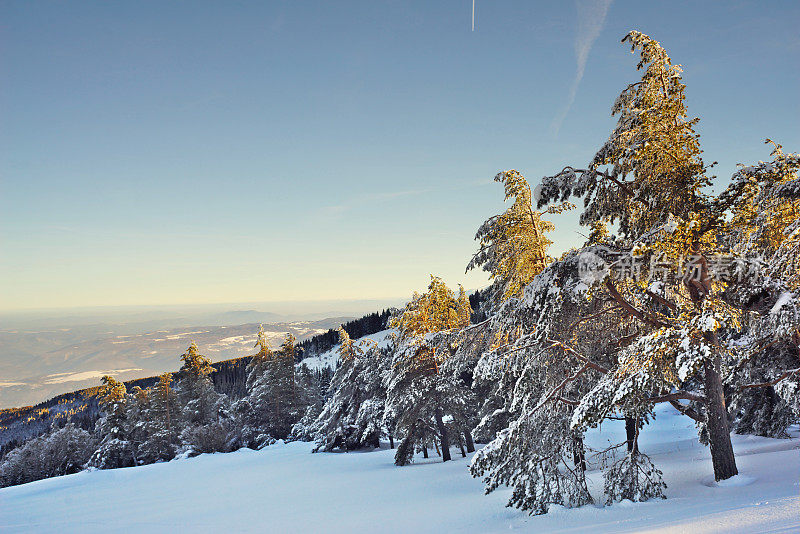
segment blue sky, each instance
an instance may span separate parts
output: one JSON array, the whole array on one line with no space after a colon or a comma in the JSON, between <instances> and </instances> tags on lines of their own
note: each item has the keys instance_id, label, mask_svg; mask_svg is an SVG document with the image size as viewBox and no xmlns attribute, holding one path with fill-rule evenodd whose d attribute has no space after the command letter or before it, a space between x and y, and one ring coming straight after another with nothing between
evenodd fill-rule
<instances>
[{"instance_id":1,"label":"blue sky","mask_svg":"<svg viewBox=\"0 0 800 534\"><path fill-rule=\"evenodd\" d=\"M767 136L793 151L800 149L798 90L800 74L800 7L797 2L612 2L601 25L597 2L477 1L476 32L470 31L470 0L434 2L3 2L0 6L0 280L0 309L399 297L425 287L430 272L471 288L486 284L482 273L464 274L478 224L503 209L501 187L490 180L498 171L516 167L533 183L568 164L584 165L614 127L609 108L622 87L637 79L636 60L619 41L630 28L660 39L675 62L684 64L690 113L699 116L705 160L715 161L722 181L739 163L768 158ZM556 252L581 242L574 215L557 219ZM576 45L596 32L572 106L566 107L576 78Z\"/></svg>"}]
</instances>

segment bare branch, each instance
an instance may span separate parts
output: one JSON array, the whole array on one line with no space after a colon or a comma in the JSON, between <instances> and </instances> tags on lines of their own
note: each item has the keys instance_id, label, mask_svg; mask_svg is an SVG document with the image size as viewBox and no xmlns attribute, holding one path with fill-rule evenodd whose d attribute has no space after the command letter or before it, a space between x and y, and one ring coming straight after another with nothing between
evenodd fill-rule
<instances>
[{"instance_id":1,"label":"bare branch","mask_svg":"<svg viewBox=\"0 0 800 534\"><path fill-rule=\"evenodd\" d=\"M611 306L591 315L580 318L570 325L570 326L566 332L570 333L580 324L586 321L594 319L605 313L621 308L617 305L613 305Z\"/></svg>"},{"instance_id":2,"label":"bare branch","mask_svg":"<svg viewBox=\"0 0 800 534\"><path fill-rule=\"evenodd\" d=\"M609 174L607 171L602 175L606 178L610 180L629 196L631 197L635 196L633 191L627 183L620 181L615 175Z\"/></svg>"},{"instance_id":3,"label":"bare branch","mask_svg":"<svg viewBox=\"0 0 800 534\"><path fill-rule=\"evenodd\" d=\"M581 361L582 361L590 368L604 374L608 373L610 371L608 369L600 365L593 362L572 348L559 341L547 338L547 342L551 343L551 347L558 347L572 354Z\"/></svg>"},{"instance_id":4,"label":"bare branch","mask_svg":"<svg viewBox=\"0 0 800 534\"><path fill-rule=\"evenodd\" d=\"M631 315L642 321L657 327L665 327L669 325L649 315L635 307L624 299L612 282L610 278L606 278L605 284L612 297Z\"/></svg>"},{"instance_id":5,"label":"bare branch","mask_svg":"<svg viewBox=\"0 0 800 534\"><path fill-rule=\"evenodd\" d=\"M546 396L532 411L533 412L537 411L552 399L556 397L557 393L561 391L567 384L575 380L589 368L588 362L577 370L573 375L565 377L560 384L551 390Z\"/></svg>"},{"instance_id":6,"label":"bare branch","mask_svg":"<svg viewBox=\"0 0 800 534\"><path fill-rule=\"evenodd\" d=\"M677 305L652 291L648 290L647 289L646 294L655 300L668 308L672 311L677 311Z\"/></svg>"},{"instance_id":7,"label":"bare branch","mask_svg":"<svg viewBox=\"0 0 800 534\"><path fill-rule=\"evenodd\" d=\"M756 388L773 386L794 374L800 374L800 368L796 369L788 370L784 372L777 378L771 381L767 382L751 384L744 385L739 387L740 391L750 388Z\"/></svg>"}]
</instances>

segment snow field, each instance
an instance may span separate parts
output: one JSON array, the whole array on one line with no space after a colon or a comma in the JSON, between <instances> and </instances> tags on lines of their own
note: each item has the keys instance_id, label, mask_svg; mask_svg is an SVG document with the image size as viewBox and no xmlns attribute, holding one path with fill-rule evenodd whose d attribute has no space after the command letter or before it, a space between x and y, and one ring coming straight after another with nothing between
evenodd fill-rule
<instances>
[{"instance_id":1,"label":"snow field","mask_svg":"<svg viewBox=\"0 0 800 534\"><path fill-rule=\"evenodd\" d=\"M213 454L126 469L91 471L0 489L0 532L128 532L146 529L150 532L348 532L412 533L569 532L679 532L683 534L710 532L800 532L800 440L794 427L791 441L745 436L733 436L740 476L717 485L713 480L709 451L698 443L692 421L665 405L641 434L640 447L664 473L668 499L641 503L621 502L605 508L591 505L575 509L553 507L548 515L533 517L506 507L507 489L485 496L482 483L468 475L468 462L453 448L453 462L443 463L435 455L427 461L419 457L409 467L394 467L392 450L344 453L311 453L311 443L280 443L258 451L244 449L230 454ZM625 439L621 422L611 421L588 433L587 444L596 450ZM596 471L589 476L597 502L602 502L602 475Z\"/></svg>"}]
</instances>

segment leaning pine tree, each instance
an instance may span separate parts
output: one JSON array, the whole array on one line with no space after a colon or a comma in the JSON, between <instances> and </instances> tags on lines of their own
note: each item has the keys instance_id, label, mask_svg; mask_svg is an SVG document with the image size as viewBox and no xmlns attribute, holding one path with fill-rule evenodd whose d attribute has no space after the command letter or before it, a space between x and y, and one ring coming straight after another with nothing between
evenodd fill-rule
<instances>
[{"instance_id":1,"label":"leaning pine tree","mask_svg":"<svg viewBox=\"0 0 800 534\"><path fill-rule=\"evenodd\" d=\"M658 402L667 402L698 422L702 439L710 444L716 479L725 479L737 473L730 440L723 382L733 367L767 346L781 344L797 354L798 311L792 285L797 246L793 199L797 199L796 156L777 153L776 162L752 169L719 198L707 194L708 179L693 126L697 119L687 119L679 67L673 65L661 46L643 34L632 32L626 37L642 54L643 79L623 90L612 111L620 116L617 128L586 169L567 168L543 181L538 206L576 196L585 199L581 222L592 229L585 247L568 253L535 276L518 298L509 298L485 325L476 346L491 347L481 355L475 370L476 385L494 385L491 406L477 428L497 431L496 439L474 457L472 474L485 477L489 491L506 484L514 489L509 505L544 514L552 503L574 506L591 501L582 472L586 465L581 437L584 429L620 413L626 416L627 454L605 473L607 502L664 496L660 473L639 449L636 436ZM715 275L710 267L723 256L738 251L732 244L744 242L760 247L772 270L767 276L742 279ZM775 359L760 359L771 362L762 372L766 381L753 383L728 382L733 392L777 385L783 391L792 390L798 371ZM747 213L780 213L764 231L751 232ZM752 315L751 333L764 333L742 337L741 324ZM618 226L614 235L606 229L607 222Z\"/></svg>"},{"instance_id":2,"label":"leaning pine tree","mask_svg":"<svg viewBox=\"0 0 800 534\"><path fill-rule=\"evenodd\" d=\"M503 184L505 191L505 200L513 199L512 205L502 214L491 217L481 225L474 238L479 241L479 249L467 266L467 271L480 267L488 273L494 288L493 299L496 304L521 295L523 290L552 260L547 253L552 241L545 235L555 229L553 222L542 218L543 213L535 209L530 187L526 179L517 171L512 169L498 174L494 180ZM551 214L559 213L574 206L565 201L563 204L549 207L544 213Z\"/></svg>"},{"instance_id":3,"label":"leaning pine tree","mask_svg":"<svg viewBox=\"0 0 800 534\"><path fill-rule=\"evenodd\" d=\"M674 65L660 44L640 32L630 32L625 38L641 55L642 80L627 87L614 104L613 113L620 116L616 128L586 169L567 168L543 181L540 205L574 196L583 197L585 207L580 220L585 224L617 223L618 229L607 246L591 249L591 261L609 266L612 272L602 271L587 282L591 291L601 287L639 328L639 334L628 340L611 370L580 400L571 420L576 430L597 424L620 408L646 413L658 402L671 402L678 411L698 421L702 440L710 445L715 478L722 481L738 473L731 441L724 383L726 373L742 358L742 348L758 352L759 346L749 341L730 343L742 333L743 321L757 309L753 300L739 298L745 293L757 298L762 308L779 312L766 314L767 323L778 318L783 342L797 346L797 301L783 280L750 273L743 277L726 271L724 259L749 262L749 258L730 258L737 252L731 232L747 235L754 222L747 217L737 219L744 230L728 223L728 216L752 189L737 186L714 198L707 189L710 183L694 127L698 119L688 119L680 66ZM750 388L765 384L730 383L731 389ZM797 375L794 369L780 369L784 378ZM792 249L779 244L775 251Z\"/></svg>"},{"instance_id":4,"label":"leaning pine tree","mask_svg":"<svg viewBox=\"0 0 800 534\"><path fill-rule=\"evenodd\" d=\"M693 272L697 276L675 276L671 272L656 280L652 271L643 276L635 268L623 272L619 283L607 275L600 282L620 307L649 331L625 348L615 369L582 400L573 417L574 428L597 424L618 406L642 404L646 407L658 401L702 401L705 406L704 422L712 452L715 476L719 481L737 474L722 387L720 330L738 327L738 314L715 294L707 267L709 256L717 252L719 219L713 211L713 203L704 189L710 184L694 127L698 119L688 119L680 66L674 65L660 44L640 32L631 32L623 39L641 52L639 68L645 70L641 81L627 86L614 104L613 113L620 116L615 130L585 171L567 167L557 175L544 179L540 204L574 195L585 198L581 222L585 224L610 222L619 224L612 251L606 257L598 251L597 256L611 264L622 261L643 266L678 265ZM703 382L703 395L687 389L695 379Z\"/></svg>"},{"instance_id":5,"label":"leaning pine tree","mask_svg":"<svg viewBox=\"0 0 800 534\"><path fill-rule=\"evenodd\" d=\"M599 225L591 233L588 243L579 251L570 251L549 265L529 283L520 297L507 299L488 321L463 332L462 347L479 346L480 356L474 371L475 388L491 390L477 431L479 435L494 434L494 439L476 455L471 466L472 475L483 477L490 492L504 485L514 488L508 504L536 514L546 513L552 504L573 507L593 502L584 473L590 465L583 442L583 429L573 427L571 421L574 407L613 366L621 349L640 334L640 330L602 286L591 289L582 275L582 259L594 249L606 243L607 235ZM664 486L659 472L639 449L637 443L638 430L650 413L635 406L620 406L629 430L625 441L593 456L607 456L625 445L628 453L605 472L607 502L628 499L637 501L662 496Z\"/></svg>"},{"instance_id":6,"label":"leaning pine tree","mask_svg":"<svg viewBox=\"0 0 800 534\"><path fill-rule=\"evenodd\" d=\"M490 309L495 311L509 300L521 298L524 290L554 259L548 254L552 241L546 236L556 228L550 220L541 217L545 214L555 214L574 207L567 202L548 208L545 213L536 210L530 186L522 174L512 169L495 175L494 181L503 184L506 201L513 199L512 204L503 213L491 217L480 226L475 236L480 245L467 267L466 272L481 267L494 283L490 287ZM448 368L459 376L472 375L480 357L491 348L498 348L512 333L519 336L520 325L485 320L465 331L456 355L448 361ZM509 417L508 402L516 379L511 372L485 380L478 379L473 386L483 401L478 410L480 423L477 429L478 435L485 439L492 439L498 431L507 426Z\"/></svg>"},{"instance_id":7,"label":"leaning pine tree","mask_svg":"<svg viewBox=\"0 0 800 534\"><path fill-rule=\"evenodd\" d=\"M593 502L585 476L586 462L581 431L569 427L573 404L607 368L583 355L581 349L592 342L576 321L577 311L589 309L590 304L585 289L577 275L577 252L572 252L545 268L526 288L521 298L511 298L502 305L486 325L485 337L489 339L488 349L481 354L474 371L476 386L493 388L489 401L494 410L485 409L477 433L484 436L489 428L496 433L493 440L476 454L471 465L472 476L483 477L489 492L507 485L513 489L508 504L534 514L545 514L552 504L573 507Z\"/></svg>"}]
</instances>

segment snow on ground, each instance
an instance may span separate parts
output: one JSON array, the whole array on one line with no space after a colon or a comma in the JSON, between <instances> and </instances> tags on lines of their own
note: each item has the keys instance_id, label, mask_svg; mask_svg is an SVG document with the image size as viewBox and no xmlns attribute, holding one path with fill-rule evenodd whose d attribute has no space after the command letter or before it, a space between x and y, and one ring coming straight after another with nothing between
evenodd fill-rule
<instances>
[{"instance_id":1,"label":"snow on ground","mask_svg":"<svg viewBox=\"0 0 800 534\"><path fill-rule=\"evenodd\" d=\"M305 365L312 370L319 370L328 367L335 370L339 357L338 353L340 345L338 344L329 350L318 355L306 358L302 360L301 365ZM354 341L357 346L366 349L371 342L375 342L379 348L386 348L391 342L391 334L396 330L388 329L376 333L365 336Z\"/></svg>"},{"instance_id":2,"label":"snow on ground","mask_svg":"<svg viewBox=\"0 0 800 534\"><path fill-rule=\"evenodd\" d=\"M243 450L126 469L87 472L0 489L0 529L4 532L107 532L111 530L161 532L374 532L387 533L588 532L678 532L682 534L710 532L800 532L800 464L798 431L794 428L792 440L777 440L747 436L733 436L740 475L730 481L715 485L708 450L698 444L692 422L667 406L659 409L657 420L642 431L641 446L665 474L668 499L641 503L621 502L609 507L587 506L574 510L557 507L545 516L532 517L505 506L508 490L484 496L481 482L468 476L467 461L454 449L454 462L419 459L409 467L394 467L391 449L371 452L310 454L310 443L275 444L260 451ZM593 448L624 439L623 427L616 420L591 433L587 440ZM602 492L602 480L598 473L590 474L595 496Z\"/></svg>"}]
</instances>

